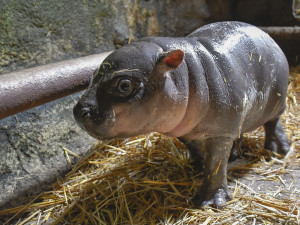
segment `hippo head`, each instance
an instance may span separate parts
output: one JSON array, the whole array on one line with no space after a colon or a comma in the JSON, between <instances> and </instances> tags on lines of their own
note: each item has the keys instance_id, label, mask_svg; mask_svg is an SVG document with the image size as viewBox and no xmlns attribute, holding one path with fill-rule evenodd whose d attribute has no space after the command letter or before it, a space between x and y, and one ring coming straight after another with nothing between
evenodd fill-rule
<instances>
[{"instance_id":1,"label":"hippo head","mask_svg":"<svg viewBox=\"0 0 300 225\"><path fill-rule=\"evenodd\" d=\"M79 125L92 136L99 139L108 139L117 137L124 138L155 131L165 133L175 127L186 110L181 107L183 99L182 93L178 89L170 73L178 68L182 63L184 56L183 51L179 50L164 52L158 45L147 42L135 42L135 43L125 46L115 51L108 56L94 73L90 83L90 86L74 108L74 116ZM175 114L181 114L178 116L172 118Z\"/></svg>"}]
</instances>

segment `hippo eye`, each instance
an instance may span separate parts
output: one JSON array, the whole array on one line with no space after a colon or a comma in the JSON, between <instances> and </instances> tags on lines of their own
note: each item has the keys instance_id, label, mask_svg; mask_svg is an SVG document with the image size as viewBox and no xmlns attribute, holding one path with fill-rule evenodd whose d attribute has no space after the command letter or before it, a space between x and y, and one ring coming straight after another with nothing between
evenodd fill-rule
<instances>
[{"instance_id":1,"label":"hippo eye","mask_svg":"<svg viewBox=\"0 0 300 225\"><path fill-rule=\"evenodd\" d=\"M124 95L126 96L131 94L133 90L134 87L132 81L128 79L123 79L118 82L117 88L120 94Z\"/></svg>"}]
</instances>

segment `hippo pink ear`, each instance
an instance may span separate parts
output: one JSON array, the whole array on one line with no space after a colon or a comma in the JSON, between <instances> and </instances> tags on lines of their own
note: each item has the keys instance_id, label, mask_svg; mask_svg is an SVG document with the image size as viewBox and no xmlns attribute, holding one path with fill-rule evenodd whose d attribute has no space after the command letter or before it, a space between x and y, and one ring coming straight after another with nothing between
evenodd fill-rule
<instances>
[{"instance_id":1,"label":"hippo pink ear","mask_svg":"<svg viewBox=\"0 0 300 225\"><path fill-rule=\"evenodd\" d=\"M183 51L178 49L170 52L164 57L163 62L166 66L172 69L175 69L179 67L179 66L182 62L184 58L184 53Z\"/></svg>"}]
</instances>

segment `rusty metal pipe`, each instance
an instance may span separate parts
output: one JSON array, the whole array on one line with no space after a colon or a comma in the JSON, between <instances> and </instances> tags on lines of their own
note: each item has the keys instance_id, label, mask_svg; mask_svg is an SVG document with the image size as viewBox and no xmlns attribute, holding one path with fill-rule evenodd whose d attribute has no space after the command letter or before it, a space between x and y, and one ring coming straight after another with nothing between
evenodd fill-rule
<instances>
[{"instance_id":1,"label":"rusty metal pipe","mask_svg":"<svg viewBox=\"0 0 300 225\"><path fill-rule=\"evenodd\" d=\"M271 37L275 39L294 40L300 40L300 27L296 26L292 27L275 27L269 26L271 27L258 27L270 35Z\"/></svg>"},{"instance_id":2,"label":"rusty metal pipe","mask_svg":"<svg viewBox=\"0 0 300 225\"><path fill-rule=\"evenodd\" d=\"M20 112L74 93L85 89L88 85L90 78L94 71L111 52L107 52L79 58L50 64L22 70L20 71L8 73L0 75L0 119L1 119Z\"/></svg>"}]
</instances>

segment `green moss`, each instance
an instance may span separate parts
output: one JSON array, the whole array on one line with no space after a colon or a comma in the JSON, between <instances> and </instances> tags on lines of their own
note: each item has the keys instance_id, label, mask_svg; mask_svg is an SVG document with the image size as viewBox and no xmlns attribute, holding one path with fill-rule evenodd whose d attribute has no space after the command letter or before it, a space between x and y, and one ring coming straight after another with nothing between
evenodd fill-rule
<instances>
[{"instance_id":1,"label":"green moss","mask_svg":"<svg viewBox=\"0 0 300 225\"><path fill-rule=\"evenodd\" d=\"M0 25L1 29L0 38L3 40L0 42L4 42L5 43L7 39L13 39L15 35L14 22L13 14L11 8L9 7L5 7L0 10Z\"/></svg>"}]
</instances>

